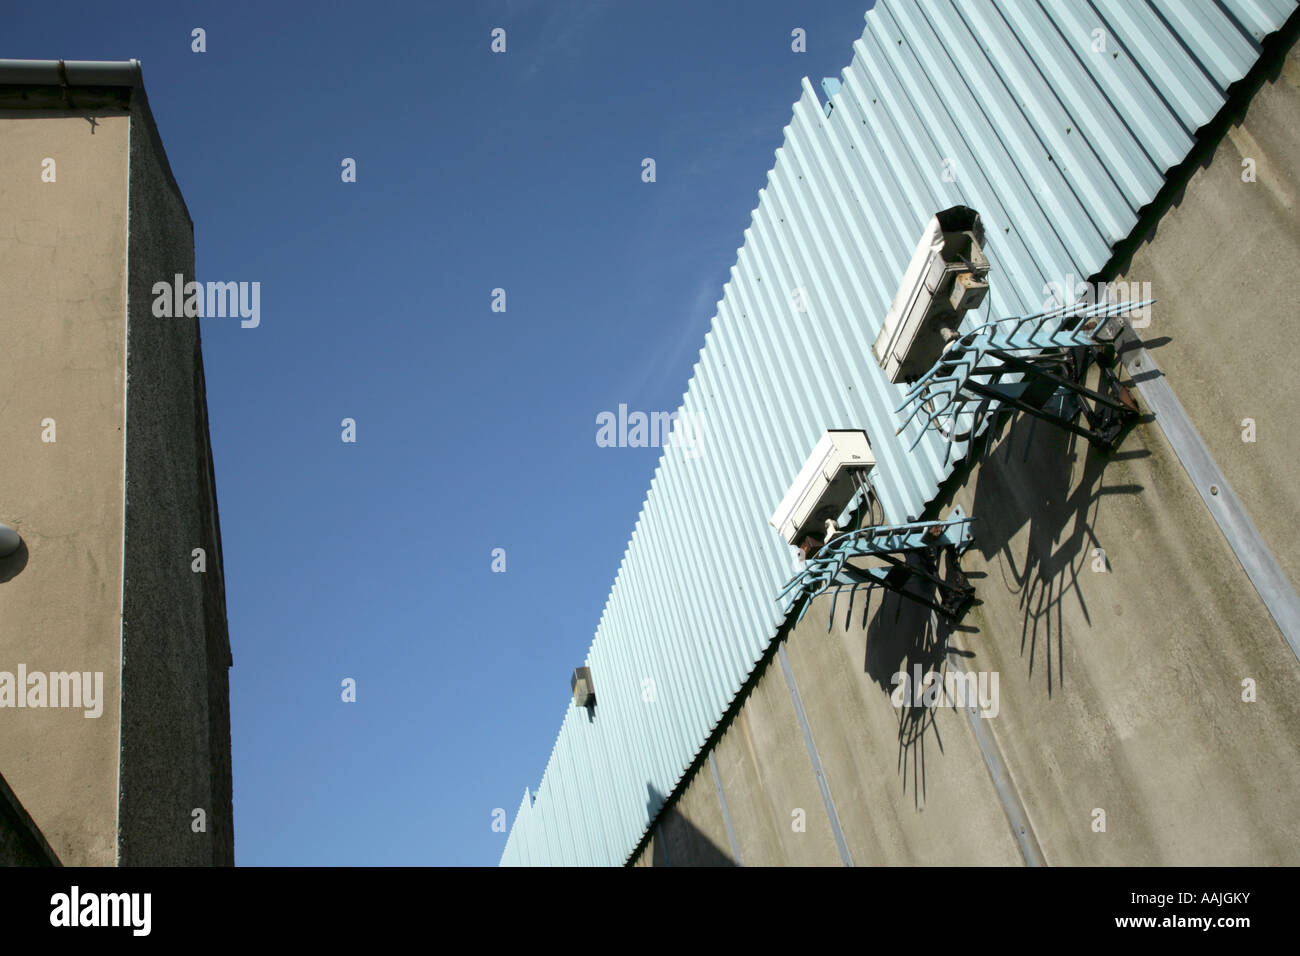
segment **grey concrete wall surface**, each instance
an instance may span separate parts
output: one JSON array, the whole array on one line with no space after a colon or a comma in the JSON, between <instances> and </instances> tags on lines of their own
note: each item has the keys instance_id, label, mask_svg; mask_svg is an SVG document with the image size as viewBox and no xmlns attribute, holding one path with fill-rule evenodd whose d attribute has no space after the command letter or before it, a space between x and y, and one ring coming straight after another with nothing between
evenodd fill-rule
<instances>
[{"instance_id":1,"label":"grey concrete wall surface","mask_svg":"<svg viewBox=\"0 0 1300 956\"><path fill-rule=\"evenodd\" d=\"M1300 49L1294 45L1228 128L1210 163L1198 167L1183 191L1124 264L1119 280L1148 282L1157 301L1141 337L1155 344L1150 349L1231 485L1294 587L1300 588L1300 535L1296 530L1300 461L1300 387L1295 382L1289 336L1297 314L1294 273L1300 252Z\"/></svg>"},{"instance_id":2,"label":"grey concrete wall surface","mask_svg":"<svg viewBox=\"0 0 1300 956\"><path fill-rule=\"evenodd\" d=\"M68 114L25 110L0 113L0 316L4 337L0 360L0 521L16 528L25 542L18 553L0 561L0 670L14 675L20 663L30 671L102 673L102 714L89 719L76 708L0 708L0 771L63 861L70 865L112 865L116 860L122 574L126 196L129 119L119 110ZM42 423L53 419L52 435ZM41 177L50 168L53 182Z\"/></svg>"},{"instance_id":3,"label":"grey concrete wall surface","mask_svg":"<svg viewBox=\"0 0 1300 956\"><path fill-rule=\"evenodd\" d=\"M225 614L221 548L208 429L198 319L153 315L153 284L181 275L194 278L193 229L179 192L172 188L166 164L138 100L132 107L126 475L125 578L123 621L123 696L120 825L120 862L124 865L233 864L233 835L228 684L231 660ZM206 573L192 571L193 550L206 551ZM195 811L201 811L205 830L194 830Z\"/></svg>"},{"instance_id":4,"label":"grey concrete wall surface","mask_svg":"<svg viewBox=\"0 0 1300 956\"><path fill-rule=\"evenodd\" d=\"M983 459L951 482L938 503L942 513L957 503L976 518L975 544L961 561L976 589L976 603L954 627L898 597L875 595L864 619L861 595L851 622L842 601L828 634L829 598L820 598L788 636L787 653L844 838L856 865L929 863L1089 865L1300 865L1300 664L1274 623L1157 424L1146 417L1108 454L1031 418L1002 424ZM1290 378L1286 333L1296 311L1289 281L1300 247L1295 198L1300 158L1300 61L1293 47L1122 266L1123 279L1150 282L1157 304L1143 335L1195 424L1293 583L1300 561L1294 518L1300 511L1300 460L1291 423L1300 407L1300 391ZM841 864L813 769L779 665L767 663L712 746L724 782L720 798L706 768L680 790L634 862L679 865L729 851L716 819L725 798L746 865ZM895 707L891 676L920 664L924 672L959 666L998 681L997 715L972 718L954 707ZM1256 442L1242 441L1243 417L1257 422ZM804 832L792 829L791 814L802 807L808 816ZM1244 158L1255 159L1256 182L1242 182ZM994 787L991 761L1003 766L1003 787ZM1011 828L1019 807L1027 833ZM992 749L979 746L975 720Z\"/></svg>"}]
</instances>

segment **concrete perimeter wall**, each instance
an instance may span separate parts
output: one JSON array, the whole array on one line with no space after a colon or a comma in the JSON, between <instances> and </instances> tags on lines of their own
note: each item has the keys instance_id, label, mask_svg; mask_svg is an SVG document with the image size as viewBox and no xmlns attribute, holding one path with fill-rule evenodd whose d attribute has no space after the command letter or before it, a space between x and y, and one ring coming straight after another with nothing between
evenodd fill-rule
<instances>
[{"instance_id":1,"label":"concrete perimeter wall","mask_svg":"<svg viewBox=\"0 0 1300 956\"><path fill-rule=\"evenodd\" d=\"M848 624L843 600L828 634L829 598L820 598L786 640L787 658L846 849L854 864L1216 865L1300 864L1300 663L1264 606L1159 426L1147 416L1110 455L1028 417L1001 428L980 464L959 474L940 500L941 512L958 503L977 519L975 544L961 561L976 587L977 603L952 630L912 603L874 594L864 623L861 595ZM1300 258L1300 55L1294 47L1266 75L1247 107L1189 166L1190 179L1145 222L1109 272L1127 281L1150 282L1157 303L1141 336L1293 586L1300 582L1300 445L1293 426L1300 409L1288 334L1296 318L1293 267ZM721 788L706 762L687 780L634 860L641 866L736 863L727 816L742 865L841 865L842 857L780 659L772 655L711 747ZM956 708L894 707L892 676L920 664L924 672L959 666L998 680L997 716L978 717ZM1253 160L1255 182L1242 181L1245 159ZM1255 441L1242 440L1250 418Z\"/></svg>"}]
</instances>

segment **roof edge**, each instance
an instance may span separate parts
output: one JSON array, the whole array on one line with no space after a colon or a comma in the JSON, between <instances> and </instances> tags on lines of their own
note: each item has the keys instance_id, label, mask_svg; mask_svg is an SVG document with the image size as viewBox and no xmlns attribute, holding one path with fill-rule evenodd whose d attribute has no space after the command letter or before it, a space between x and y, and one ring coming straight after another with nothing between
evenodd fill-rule
<instances>
[{"instance_id":1,"label":"roof edge","mask_svg":"<svg viewBox=\"0 0 1300 956\"><path fill-rule=\"evenodd\" d=\"M126 61L37 60L14 59L0 59L0 85L83 86L106 87L139 87L143 85L140 61L133 59Z\"/></svg>"}]
</instances>

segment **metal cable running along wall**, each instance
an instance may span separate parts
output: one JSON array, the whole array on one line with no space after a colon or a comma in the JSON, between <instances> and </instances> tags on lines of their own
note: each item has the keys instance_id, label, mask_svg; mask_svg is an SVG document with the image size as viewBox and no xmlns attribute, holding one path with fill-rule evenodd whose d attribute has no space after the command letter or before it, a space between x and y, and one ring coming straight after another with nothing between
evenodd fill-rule
<instances>
[{"instance_id":1,"label":"metal cable running along wall","mask_svg":"<svg viewBox=\"0 0 1300 956\"><path fill-rule=\"evenodd\" d=\"M570 703L539 786L524 795L501 857L501 865L617 865L626 863L701 751L777 633L785 614L775 598L794 570L788 546L767 520L825 429L866 429L877 462L870 481L888 522L918 520L964 451L915 420L898 435L905 385L890 383L871 351L918 238L935 212L961 204L978 210L985 227L990 291L980 308L965 315L962 331L997 318L1041 312L1049 285L1096 274L1194 143L1195 135L1223 107L1228 87L1251 70L1266 36L1283 26L1295 0L1145 0L883 0L870 12L850 64L823 104L806 78L684 397L681 412L696 430L690 443L670 443L656 470L585 661L597 696L593 710Z\"/></svg>"}]
</instances>

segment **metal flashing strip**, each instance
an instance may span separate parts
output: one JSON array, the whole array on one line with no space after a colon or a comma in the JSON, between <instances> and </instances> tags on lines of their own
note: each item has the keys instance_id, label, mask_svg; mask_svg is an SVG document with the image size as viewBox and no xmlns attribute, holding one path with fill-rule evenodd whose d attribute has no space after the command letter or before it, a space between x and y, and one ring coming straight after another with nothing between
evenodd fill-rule
<instances>
[{"instance_id":1,"label":"metal flashing strip","mask_svg":"<svg viewBox=\"0 0 1300 956\"><path fill-rule=\"evenodd\" d=\"M1047 865L1018 790L1009 775L998 744L991 730L985 726L975 701L967 700L964 710L1011 829L1027 866L1038 867ZM954 655L949 651L948 666L963 673L969 673L960 655ZM939 623L933 612L930 619L931 632L936 631Z\"/></svg>"},{"instance_id":2,"label":"metal flashing strip","mask_svg":"<svg viewBox=\"0 0 1300 956\"><path fill-rule=\"evenodd\" d=\"M815 774L829 821L843 864L850 867L854 866L827 782L792 670L789 664L784 642L778 647L778 655L782 671L791 696L797 718L803 735L805 746Z\"/></svg>"},{"instance_id":3,"label":"metal flashing strip","mask_svg":"<svg viewBox=\"0 0 1300 956\"><path fill-rule=\"evenodd\" d=\"M1120 355L1141 396L1238 560L1294 654L1300 660L1300 598L1242 505L1160 369L1130 327L1121 336Z\"/></svg>"},{"instance_id":4,"label":"metal flashing strip","mask_svg":"<svg viewBox=\"0 0 1300 956\"><path fill-rule=\"evenodd\" d=\"M1025 862L1027 866L1038 867L1046 865L1039 845L1018 792L1008 774L998 746L990 730L984 726L983 720L974 704L968 702L964 710L980 748L983 758Z\"/></svg>"},{"instance_id":5,"label":"metal flashing strip","mask_svg":"<svg viewBox=\"0 0 1300 956\"><path fill-rule=\"evenodd\" d=\"M741 855L735 835L731 818L712 748L707 756L719 802L733 858L737 866L743 866Z\"/></svg>"}]
</instances>

